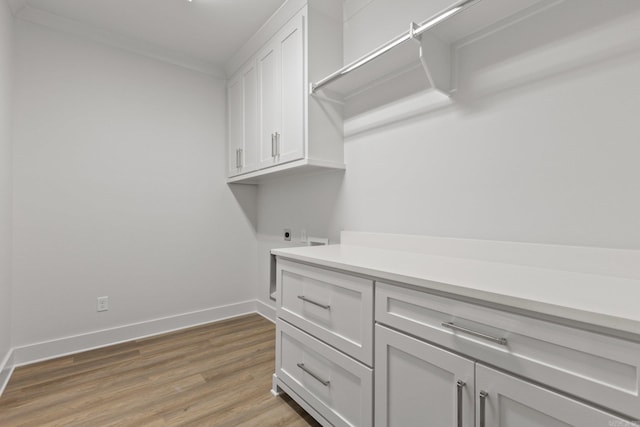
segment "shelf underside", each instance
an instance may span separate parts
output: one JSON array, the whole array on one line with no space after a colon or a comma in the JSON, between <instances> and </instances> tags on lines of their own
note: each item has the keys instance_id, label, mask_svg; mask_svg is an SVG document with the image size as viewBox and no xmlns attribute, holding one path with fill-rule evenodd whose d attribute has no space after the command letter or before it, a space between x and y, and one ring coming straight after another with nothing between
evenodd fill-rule
<instances>
[{"instance_id":1,"label":"shelf underside","mask_svg":"<svg viewBox=\"0 0 640 427\"><path fill-rule=\"evenodd\" d=\"M316 161L312 159L302 159L299 160L268 168L233 177L227 179L227 183L232 184L258 184L269 181L292 175L296 175L317 173L333 171L343 171L346 166L342 163L337 163L321 161Z\"/></svg>"}]
</instances>

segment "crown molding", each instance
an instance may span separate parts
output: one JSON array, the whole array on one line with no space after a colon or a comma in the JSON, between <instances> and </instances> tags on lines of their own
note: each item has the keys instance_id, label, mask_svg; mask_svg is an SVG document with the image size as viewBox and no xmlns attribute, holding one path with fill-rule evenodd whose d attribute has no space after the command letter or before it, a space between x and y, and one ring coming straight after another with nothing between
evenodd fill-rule
<instances>
[{"instance_id":1,"label":"crown molding","mask_svg":"<svg viewBox=\"0 0 640 427\"><path fill-rule=\"evenodd\" d=\"M283 3L235 54L228 60L224 67L227 76L231 77L255 54L292 18L305 6L320 12L337 20L342 20L342 0L288 0Z\"/></svg>"},{"instance_id":2,"label":"crown molding","mask_svg":"<svg viewBox=\"0 0 640 427\"><path fill-rule=\"evenodd\" d=\"M301 9L307 4L307 0L286 0L274 13L230 59L225 65L226 75L230 77L239 69L266 43L277 33L279 29Z\"/></svg>"},{"instance_id":3,"label":"crown molding","mask_svg":"<svg viewBox=\"0 0 640 427\"><path fill-rule=\"evenodd\" d=\"M21 20L73 35L150 58L199 72L207 74L219 79L226 79L226 75L222 66L209 61L205 61L140 40L128 37L106 30L95 27L30 6L26 0L8 0L15 17Z\"/></svg>"},{"instance_id":4,"label":"crown molding","mask_svg":"<svg viewBox=\"0 0 640 427\"><path fill-rule=\"evenodd\" d=\"M374 0L344 0L343 17L344 23L350 20Z\"/></svg>"}]
</instances>

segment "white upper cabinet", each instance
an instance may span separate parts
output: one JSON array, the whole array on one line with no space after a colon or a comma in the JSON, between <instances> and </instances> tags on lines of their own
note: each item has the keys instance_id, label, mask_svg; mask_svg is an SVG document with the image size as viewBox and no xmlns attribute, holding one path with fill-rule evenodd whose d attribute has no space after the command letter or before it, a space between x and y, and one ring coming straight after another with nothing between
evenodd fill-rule
<instances>
[{"instance_id":1,"label":"white upper cabinet","mask_svg":"<svg viewBox=\"0 0 640 427\"><path fill-rule=\"evenodd\" d=\"M228 173L230 177L241 172L240 164L240 151L244 144L243 94L242 82L240 78L235 78L228 84L227 91L228 97L227 101L228 105Z\"/></svg>"},{"instance_id":2,"label":"white upper cabinet","mask_svg":"<svg viewBox=\"0 0 640 427\"><path fill-rule=\"evenodd\" d=\"M259 94L259 133L260 169L304 158L305 153L304 112L305 97L304 60L304 15L298 15L293 19L277 34L276 39L269 44L258 54Z\"/></svg>"},{"instance_id":3,"label":"white upper cabinet","mask_svg":"<svg viewBox=\"0 0 640 427\"><path fill-rule=\"evenodd\" d=\"M287 11L279 11L267 22L284 21L280 28L244 63L249 64L233 75L228 86L228 104L229 126L228 138L229 160L229 183L257 183L274 175L323 169L344 169L343 158L343 138L340 105L324 106L309 95L309 82L342 63L342 22L339 15L330 13L326 3L342 4L338 0L324 1L324 5L313 0L286 19L279 16ZM263 28L248 44L245 51L256 43L254 39L267 29ZM252 71L250 80L243 73L249 67ZM254 89L255 82L255 100L247 94ZM239 101L242 96L240 92L245 94L243 103Z\"/></svg>"},{"instance_id":4,"label":"white upper cabinet","mask_svg":"<svg viewBox=\"0 0 640 427\"><path fill-rule=\"evenodd\" d=\"M281 80L278 72L279 56L279 51L276 43L271 43L259 53L257 58L258 70L259 95L258 99L259 109L258 117L259 151L259 162L261 168L272 166L276 164L276 134L279 130L281 113L280 106L281 105L279 97Z\"/></svg>"},{"instance_id":5,"label":"white upper cabinet","mask_svg":"<svg viewBox=\"0 0 640 427\"><path fill-rule=\"evenodd\" d=\"M257 125L257 116L258 108L257 99L258 95L257 86L257 76L255 63L251 62L239 72L237 76L228 83L228 175L232 176L253 171L258 168Z\"/></svg>"},{"instance_id":6,"label":"white upper cabinet","mask_svg":"<svg viewBox=\"0 0 640 427\"><path fill-rule=\"evenodd\" d=\"M305 82L304 45L305 36L304 31L305 16L301 14L295 17L281 32L278 36L279 64L278 68L280 72L281 81L280 88L280 109L281 114L280 127L276 140L276 154L280 163L303 158L305 151L305 109L306 86Z\"/></svg>"}]
</instances>

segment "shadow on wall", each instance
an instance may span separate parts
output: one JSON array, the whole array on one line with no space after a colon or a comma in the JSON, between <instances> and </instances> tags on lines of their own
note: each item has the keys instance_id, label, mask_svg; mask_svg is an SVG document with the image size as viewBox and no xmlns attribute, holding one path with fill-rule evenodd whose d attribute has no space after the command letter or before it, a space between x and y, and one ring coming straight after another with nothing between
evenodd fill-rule
<instances>
[{"instance_id":1,"label":"shadow on wall","mask_svg":"<svg viewBox=\"0 0 640 427\"><path fill-rule=\"evenodd\" d=\"M338 237L340 224L336 224L337 208L343 189L345 171L332 171L301 176L293 180L289 179L276 180L260 185L258 192L258 213L259 217L258 234L264 239L282 242L282 232L284 228L290 229L292 234L292 243L299 242L301 230L306 230L309 236L322 237L328 237L331 242L336 242Z\"/></svg>"},{"instance_id":2,"label":"shadow on wall","mask_svg":"<svg viewBox=\"0 0 640 427\"><path fill-rule=\"evenodd\" d=\"M344 171L333 171L296 177L294 180L289 177L261 184L258 190L258 206L259 218L257 239L258 243L258 276L256 292L260 300L270 304L269 294L270 284L270 250L276 248L304 246L308 243L301 242L301 230L306 230L308 236L329 238L330 243L338 243L341 226L337 219L343 217L339 206L342 196L345 175ZM291 230L292 241L284 241L282 233L285 227Z\"/></svg>"},{"instance_id":3,"label":"shadow on wall","mask_svg":"<svg viewBox=\"0 0 640 427\"><path fill-rule=\"evenodd\" d=\"M609 2L594 0L567 0L553 2L551 6L518 23L487 34L479 34L467 43L458 47L456 51L458 71L458 89L454 97L457 104L466 109L466 114L482 108L483 99L546 81L574 75L578 71L583 72L613 61L623 60L630 55L637 55L640 44L640 33L628 29L640 27L640 2L628 0Z\"/></svg>"},{"instance_id":4,"label":"shadow on wall","mask_svg":"<svg viewBox=\"0 0 640 427\"><path fill-rule=\"evenodd\" d=\"M513 23L500 22L487 29L461 40L453 46L455 91L448 102L433 102L426 94L430 93L422 68L413 68L351 99L345 111L345 128L358 128L357 132L347 132L349 137L432 115L448 114L455 110L464 114L475 114L490 106L492 100L496 97L553 79L567 78L614 61L623 61L632 55L636 56L640 48L640 32L628 30L640 27L640 2L633 0L606 2L599 0L542 1L527 18ZM353 124L359 122L371 123L366 127ZM377 117L368 121L366 117Z\"/></svg>"},{"instance_id":5,"label":"shadow on wall","mask_svg":"<svg viewBox=\"0 0 640 427\"><path fill-rule=\"evenodd\" d=\"M258 217L257 200L257 195L258 187L254 185L236 184L230 184L228 186L242 210L247 220L251 225L254 232L257 232Z\"/></svg>"}]
</instances>

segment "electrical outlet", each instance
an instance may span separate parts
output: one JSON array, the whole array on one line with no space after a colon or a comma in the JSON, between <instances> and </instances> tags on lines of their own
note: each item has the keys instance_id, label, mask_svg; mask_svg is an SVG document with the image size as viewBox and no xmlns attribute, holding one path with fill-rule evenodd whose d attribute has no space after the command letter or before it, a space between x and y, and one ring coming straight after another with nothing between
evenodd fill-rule
<instances>
[{"instance_id":1,"label":"electrical outlet","mask_svg":"<svg viewBox=\"0 0 640 427\"><path fill-rule=\"evenodd\" d=\"M97 311L99 312L108 311L109 309L109 303L108 296L104 296L102 297L98 297L97 300Z\"/></svg>"},{"instance_id":2,"label":"electrical outlet","mask_svg":"<svg viewBox=\"0 0 640 427\"><path fill-rule=\"evenodd\" d=\"M285 241L291 241L291 230L289 229L284 229L284 231L283 236Z\"/></svg>"},{"instance_id":3,"label":"electrical outlet","mask_svg":"<svg viewBox=\"0 0 640 427\"><path fill-rule=\"evenodd\" d=\"M302 243L306 243L307 241L307 233L306 229L302 229L301 232L301 241Z\"/></svg>"}]
</instances>

